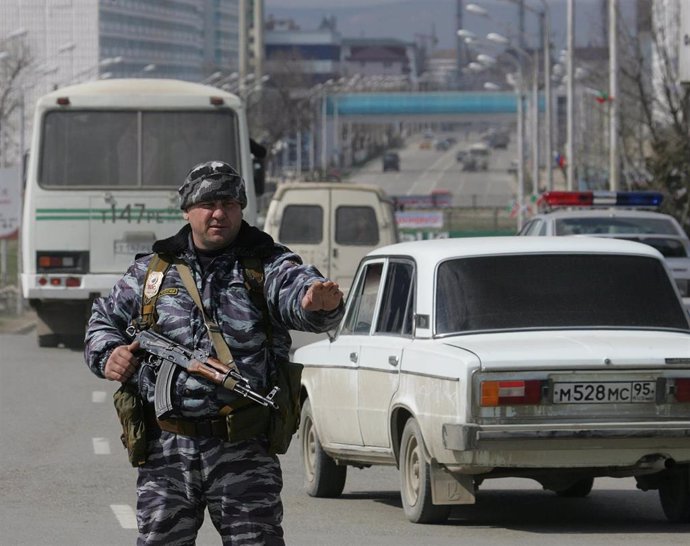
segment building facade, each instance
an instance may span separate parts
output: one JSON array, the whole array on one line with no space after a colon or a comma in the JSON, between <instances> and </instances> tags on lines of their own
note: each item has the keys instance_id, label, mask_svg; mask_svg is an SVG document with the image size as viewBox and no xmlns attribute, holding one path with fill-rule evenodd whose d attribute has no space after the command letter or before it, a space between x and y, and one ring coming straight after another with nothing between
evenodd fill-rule
<instances>
[{"instance_id":1,"label":"building facade","mask_svg":"<svg viewBox=\"0 0 690 546\"><path fill-rule=\"evenodd\" d=\"M18 87L15 94L21 96L25 112L24 126L29 130L34 100L50 90L74 83L96 79L132 77L173 78L191 81L203 81L216 72L229 74L238 70L240 63L240 26L239 0L1 0L0 5L0 52L11 53L14 41L21 41L28 53L28 65L14 85ZM10 129L17 133L21 124L18 119L3 120L6 129L1 137L0 145L7 147L11 139ZM260 3L264 0L253 0L252 5Z\"/></svg>"}]
</instances>

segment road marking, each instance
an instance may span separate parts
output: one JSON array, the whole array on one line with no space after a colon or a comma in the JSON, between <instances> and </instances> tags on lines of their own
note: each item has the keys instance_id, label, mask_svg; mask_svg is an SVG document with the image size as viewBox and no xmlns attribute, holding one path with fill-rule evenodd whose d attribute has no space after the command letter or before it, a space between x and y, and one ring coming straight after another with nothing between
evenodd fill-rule
<instances>
[{"instance_id":1,"label":"road marking","mask_svg":"<svg viewBox=\"0 0 690 546\"><path fill-rule=\"evenodd\" d=\"M97 455L109 455L111 452L109 441L107 438L100 437L96 437L92 439L94 453Z\"/></svg>"},{"instance_id":2,"label":"road marking","mask_svg":"<svg viewBox=\"0 0 690 546\"><path fill-rule=\"evenodd\" d=\"M95 403L101 403L105 402L106 398L106 392L104 391L93 391L92 394L92 402Z\"/></svg>"},{"instance_id":3,"label":"road marking","mask_svg":"<svg viewBox=\"0 0 690 546\"><path fill-rule=\"evenodd\" d=\"M137 525L136 516L134 510L128 505L118 505L114 504L110 506L121 527L125 529L137 529Z\"/></svg>"}]
</instances>

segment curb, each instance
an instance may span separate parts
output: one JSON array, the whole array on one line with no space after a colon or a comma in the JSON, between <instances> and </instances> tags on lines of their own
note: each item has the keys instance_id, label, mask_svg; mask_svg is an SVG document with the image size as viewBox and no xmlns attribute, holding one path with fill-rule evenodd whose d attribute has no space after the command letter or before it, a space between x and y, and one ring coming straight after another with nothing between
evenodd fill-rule
<instances>
[{"instance_id":1,"label":"curb","mask_svg":"<svg viewBox=\"0 0 690 546\"><path fill-rule=\"evenodd\" d=\"M26 324L15 327L12 331L8 332L15 335L22 335L27 334L34 330L37 325L35 321L33 321Z\"/></svg>"}]
</instances>

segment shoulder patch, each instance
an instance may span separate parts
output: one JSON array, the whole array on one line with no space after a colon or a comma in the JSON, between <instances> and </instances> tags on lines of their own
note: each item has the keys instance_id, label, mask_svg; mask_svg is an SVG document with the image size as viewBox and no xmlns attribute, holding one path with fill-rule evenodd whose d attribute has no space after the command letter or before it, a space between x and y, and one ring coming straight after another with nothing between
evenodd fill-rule
<instances>
[{"instance_id":1,"label":"shoulder patch","mask_svg":"<svg viewBox=\"0 0 690 546\"><path fill-rule=\"evenodd\" d=\"M144 296L149 299L154 297L158 292L160 288L163 278L163 272L159 271L151 271L148 275L145 286L144 291Z\"/></svg>"},{"instance_id":2,"label":"shoulder patch","mask_svg":"<svg viewBox=\"0 0 690 546\"><path fill-rule=\"evenodd\" d=\"M179 293L179 289L174 287L172 288L167 288L160 291L159 295L176 295Z\"/></svg>"}]
</instances>

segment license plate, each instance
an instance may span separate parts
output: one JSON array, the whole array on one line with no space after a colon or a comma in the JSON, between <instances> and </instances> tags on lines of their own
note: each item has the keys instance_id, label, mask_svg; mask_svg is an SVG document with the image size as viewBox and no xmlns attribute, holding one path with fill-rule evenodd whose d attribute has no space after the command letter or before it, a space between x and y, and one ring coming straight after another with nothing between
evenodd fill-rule
<instances>
[{"instance_id":1,"label":"license plate","mask_svg":"<svg viewBox=\"0 0 690 546\"><path fill-rule=\"evenodd\" d=\"M656 393L656 382L648 380L634 381L590 382L554 382L552 400L554 404L639 403L655 402Z\"/></svg>"},{"instance_id":2,"label":"license plate","mask_svg":"<svg viewBox=\"0 0 690 546\"><path fill-rule=\"evenodd\" d=\"M146 253L151 252L153 241L136 241L116 240L114 243L114 254L119 255L128 255L132 256L139 253Z\"/></svg>"}]
</instances>

